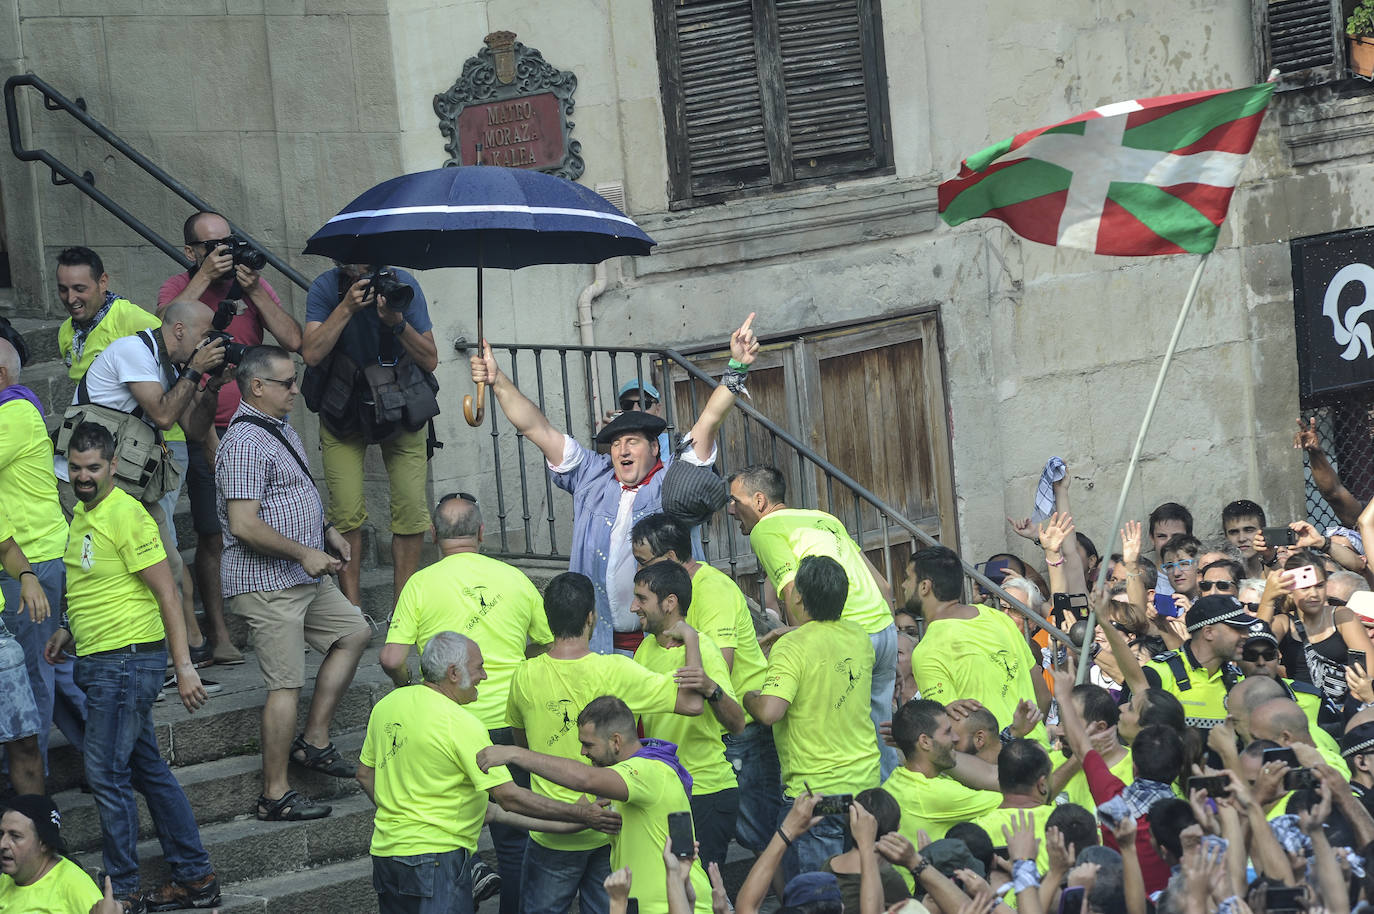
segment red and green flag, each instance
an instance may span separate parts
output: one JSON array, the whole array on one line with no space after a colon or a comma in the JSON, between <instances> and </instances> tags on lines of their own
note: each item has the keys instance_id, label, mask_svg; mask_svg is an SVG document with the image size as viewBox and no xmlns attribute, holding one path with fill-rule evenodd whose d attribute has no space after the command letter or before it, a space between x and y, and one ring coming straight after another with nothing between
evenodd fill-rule
<instances>
[{"instance_id":1,"label":"red and green flag","mask_svg":"<svg viewBox=\"0 0 1374 914\"><path fill-rule=\"evenodd\" d=\"M957 176L939 186L939 212L951 227L979 217L999 218L1020 236L1038 242L1121 256L1211 252L1214 247L1232 195L1274 89L1272 82L1241 89L1193 93L1127 101L1104 106L1049 127L1023 132L965 159Z\"/></svg>"}]
</instances>

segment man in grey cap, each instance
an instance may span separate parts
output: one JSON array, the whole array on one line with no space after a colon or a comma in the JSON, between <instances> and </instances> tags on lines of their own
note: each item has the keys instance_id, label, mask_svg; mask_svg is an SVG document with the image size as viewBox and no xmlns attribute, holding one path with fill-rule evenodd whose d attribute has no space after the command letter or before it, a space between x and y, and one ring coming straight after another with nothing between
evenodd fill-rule
<instances>
[{"instance_id":1,"label":"man in grey cap","mask_svg":"<svg viewBox=\"0 0 1374 914\"><path fill-rule=\"evenodd\" d=\"M574 523L570 570L585 574L594 584L598 621L589 646L600 654L616 649L631 655L643 637L631 608L635 567L629 532L636 521L660 510L664 466L658 437L666 427L664 420L640 409L622 413L598 432L595 442L610 445L609 454L597 454L552 425L536 405L523 394L497 364L489 345L483 340L481 354L471 358L472 381L490 385L502 411L518 432L537 445L545 456L555 484L574 498ZM682 459L708 466L715 460L716 435L759 349L751 328L753 313L730 337L732 360L721 385L717 387L688 434L693 446L683 451Z\"/></svg>"}]
</instances>

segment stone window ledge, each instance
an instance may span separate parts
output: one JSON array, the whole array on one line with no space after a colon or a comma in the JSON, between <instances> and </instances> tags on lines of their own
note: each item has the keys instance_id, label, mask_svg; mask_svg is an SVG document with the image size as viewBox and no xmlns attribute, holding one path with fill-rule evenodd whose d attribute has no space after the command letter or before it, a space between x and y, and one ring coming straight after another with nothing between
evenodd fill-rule
<instances>
[{"instance_id":1,"label":"stone window ledge","mask_svg":"<svg viewBox=\"0 0 1374 914\"><path fill-rule=\"evenodd\" d=\"M1374 95L1368 82L1361 80L1349 80L1344 82L1292 93L1282 98L1277 107L1283 140L1291 155L1294 166L1305 166L1374 154Z\"/></svg>"},{"instance_id":2,"label":"stone window ledge","mask_svg":"<svg viewBox=\"0 0 1374 914\"><path fill-rule=\"evenodd\" d=\"M637 223L659 243L652 256L635 259L634 271L640 277L815 251L931 231L938 223L936 186L939 176L899 179L889 176L675 212L637 215Z\"/></svg>"}]
</instances>

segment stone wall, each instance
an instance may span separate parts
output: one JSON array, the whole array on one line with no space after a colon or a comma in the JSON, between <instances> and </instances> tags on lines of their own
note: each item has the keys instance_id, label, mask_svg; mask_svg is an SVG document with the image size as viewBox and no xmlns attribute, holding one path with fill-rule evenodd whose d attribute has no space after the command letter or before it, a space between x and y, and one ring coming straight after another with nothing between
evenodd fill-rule
<instances>
[{"instance_id":1,"label":"stone wall","mask_svg":"<svg viewBox=\"0 0 1374 914\"><path fill-rule=\"evenodd\" d=\"M0 57L89 99L93 112L279 250L294 252L326 217L376 179L440 165L446 156L430 100L450 85L488 32L504 28L578 79L573 136L582 143L587 185L622 182L629 211L662 243L654 256L626 266L625 280L596 303L594 333L599 344L716 344L751 309L763 334L886 316L933 304L940 307L962 546L974 558L1018 544L1002 517L1028 514L1038 469L1052 453L1069 460L1079 527L1103 542L1141 414L1196 258L1105 259L1023 243L993 221L948 230L935 216L934 187L966 155L1018 130L1053 122L1093 106L1132 97L1247 84L1256 80L1249 0L1181 0L1145 5L1106 0L981 0L960 4L891 0L882 4L895 174L671 213L651 4L648 0L348 0L190 0L171 8L153 0L7 0L0 9L16 25L17 43L0 20ZM1190 320L1127 506L1132 517L1169 498L1193 505L1203 536L1219 533L1219 508L1234 497L1261 499L1276 522L1300 516L1303 504L1301 461L1288 440L1298 403L1287 245L1291 236L1366 224L1374 211L1367 153L1353 154L1309 123L1323 116L1300 101L1284 101L1266 124ZM421 276L435 320L446 408L439 430L449 446L431 467L435 490L490 488L491 436L467 428L459 411L468 369L453 340L474 335L472 270L440 270ZM147 299L169 269L166 260L67 190L10 160L0 168L12 238L26 183L40 206L38 251L83 241L110 255L117 287ZM566 266L486 273L487 337L521 343L575 342L576 297L593 276L590 267ZM186 208L68 133L36 125L37 135L71 154L172 233ZM1306 118L1309 153L1295 167L1284 119ZM20 302L56 306L51 292L29 281ZM292 258L309 275L320 267Z\"/></svg>"}]
</instances>

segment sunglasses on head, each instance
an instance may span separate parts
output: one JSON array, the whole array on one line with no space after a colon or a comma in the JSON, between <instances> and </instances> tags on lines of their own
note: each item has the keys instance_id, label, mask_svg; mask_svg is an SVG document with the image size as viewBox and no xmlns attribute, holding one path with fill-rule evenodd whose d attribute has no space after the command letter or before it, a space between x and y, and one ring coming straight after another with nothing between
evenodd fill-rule
<instances>
[{"instance_id":1,"label":"sunglasses on head","mask_svg":"<svg viewBox=\"0 0 1374 914\"><path fill-rule=\"evenodd\" d=\"M463 492L452 492L441 497L436 506L441 506L453 499L460 498L469 502L476 504L477 500L475 496L469 493Z\"/></svg>"},{"instance_id":2,"label":"sunglasses on head","mask_svg":"<svg viewBox=\"0 0 1374 914\"><path fill-rule=\"evenodd\" d=\"M1237 586L1234 582L1227 580L1221 581L1203 581L1199 582L1199 589L1203 592L1207 592L1215 589L1225 591L1230 591L1235 590Z\"/></svg>"}]
</instances>

